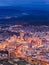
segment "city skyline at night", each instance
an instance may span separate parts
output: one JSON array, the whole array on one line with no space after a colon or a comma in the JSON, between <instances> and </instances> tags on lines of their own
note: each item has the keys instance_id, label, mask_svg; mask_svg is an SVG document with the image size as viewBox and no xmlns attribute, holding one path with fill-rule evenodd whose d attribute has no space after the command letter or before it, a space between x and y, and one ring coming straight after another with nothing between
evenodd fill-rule
<instances>
[{"instance_id":1,"label":"city skyline at night","mask_svg":"<svg viewBox=\"0 0 49 65\"><path fill-rule=\"evenodd\" d=\"M49 65L49 0L0 0L0 65Z\"/></svg>"}]
</instances>

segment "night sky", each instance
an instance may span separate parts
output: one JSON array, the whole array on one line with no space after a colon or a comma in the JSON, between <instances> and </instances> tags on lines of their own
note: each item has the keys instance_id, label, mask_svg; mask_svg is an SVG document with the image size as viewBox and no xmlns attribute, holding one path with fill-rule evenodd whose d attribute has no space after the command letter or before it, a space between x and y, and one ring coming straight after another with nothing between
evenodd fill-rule
<instances>
[{"instance_id":1,"label":"night sky","mask_svg":"<svg viewBox=\"0 0 49 65\"><path fill-rule=\"evenodd\" d=\"M40 4L49 5L49 0L0 0L0 6L12 6L21 5L25 5L23 6L27 5Z\"/></svg>"}]
</instances>

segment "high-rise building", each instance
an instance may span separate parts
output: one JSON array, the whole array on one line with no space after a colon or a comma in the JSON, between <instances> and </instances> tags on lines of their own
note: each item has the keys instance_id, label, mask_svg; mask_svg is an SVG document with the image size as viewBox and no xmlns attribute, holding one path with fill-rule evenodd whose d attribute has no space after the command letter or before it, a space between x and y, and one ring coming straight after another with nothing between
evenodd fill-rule
<instances>
[{"instance_id":1,"label":"high-rise building","mask_svg":"<svg viewBox=\"0 0 49 65\"><path fill-rule=\"evenodd\" d=\"M20 32L20 39L23 40L24 40L24 31L22 29Z\"/></svg>"}]
</instances>

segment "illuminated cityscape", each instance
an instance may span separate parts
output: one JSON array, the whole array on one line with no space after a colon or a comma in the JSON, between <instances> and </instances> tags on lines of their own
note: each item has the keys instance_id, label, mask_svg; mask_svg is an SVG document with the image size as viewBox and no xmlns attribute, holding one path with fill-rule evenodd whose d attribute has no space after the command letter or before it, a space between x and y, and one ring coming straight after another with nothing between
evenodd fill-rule
<instances>
[{"instance_id":1,"label":"illuminated cityscape","mask_svg":"<svg viewBox=\"0 0 49 65\"><path fill-rule=\"evenodd\" d=\"M49 30L47 30L49 27L49 26L36 26L36 27L31 25L31 26L16 25L9 25L9 27L3 28L0 27L0 61L2 60L4 64L5 63L6 65L6 62L12 64L12 65L16 64L19 65L23 65L24 62L24 65L49 65ZM45 30L41 30L44 28L47 28ZM1 31L4 31L3 34ZM5 33L5 37L4 35ZM21 64L20 62L21 60ZM7 61L4 61L5 60Z\"/></svg>"},{"instance_id":2,"label":"illuminated cityscape","mask_svg":"<svg viewBox=\"0 0 49 65\"><path fill-rule=\"evenodd\" d=\"M0 65L49 65L49 0L0 0Z\"/></svg>"}]
</instances>

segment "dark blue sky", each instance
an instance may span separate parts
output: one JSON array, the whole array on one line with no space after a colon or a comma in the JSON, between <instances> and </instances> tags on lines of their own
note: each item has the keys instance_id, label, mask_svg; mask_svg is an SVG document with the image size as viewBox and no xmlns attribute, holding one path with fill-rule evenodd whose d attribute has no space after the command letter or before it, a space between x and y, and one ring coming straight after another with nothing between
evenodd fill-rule
<instances>
[{"instance_id":1,"label":"dark blue sky","mask_svg":"<svg viewBox=\"0 0 49 65\"><path fill-rule=\"evenodd\" d=\"M0 0L0 6L10 6L23 5L29 5L38 4L42 4L49 5L49 0Z\"/></svg>"}]
</instances>

